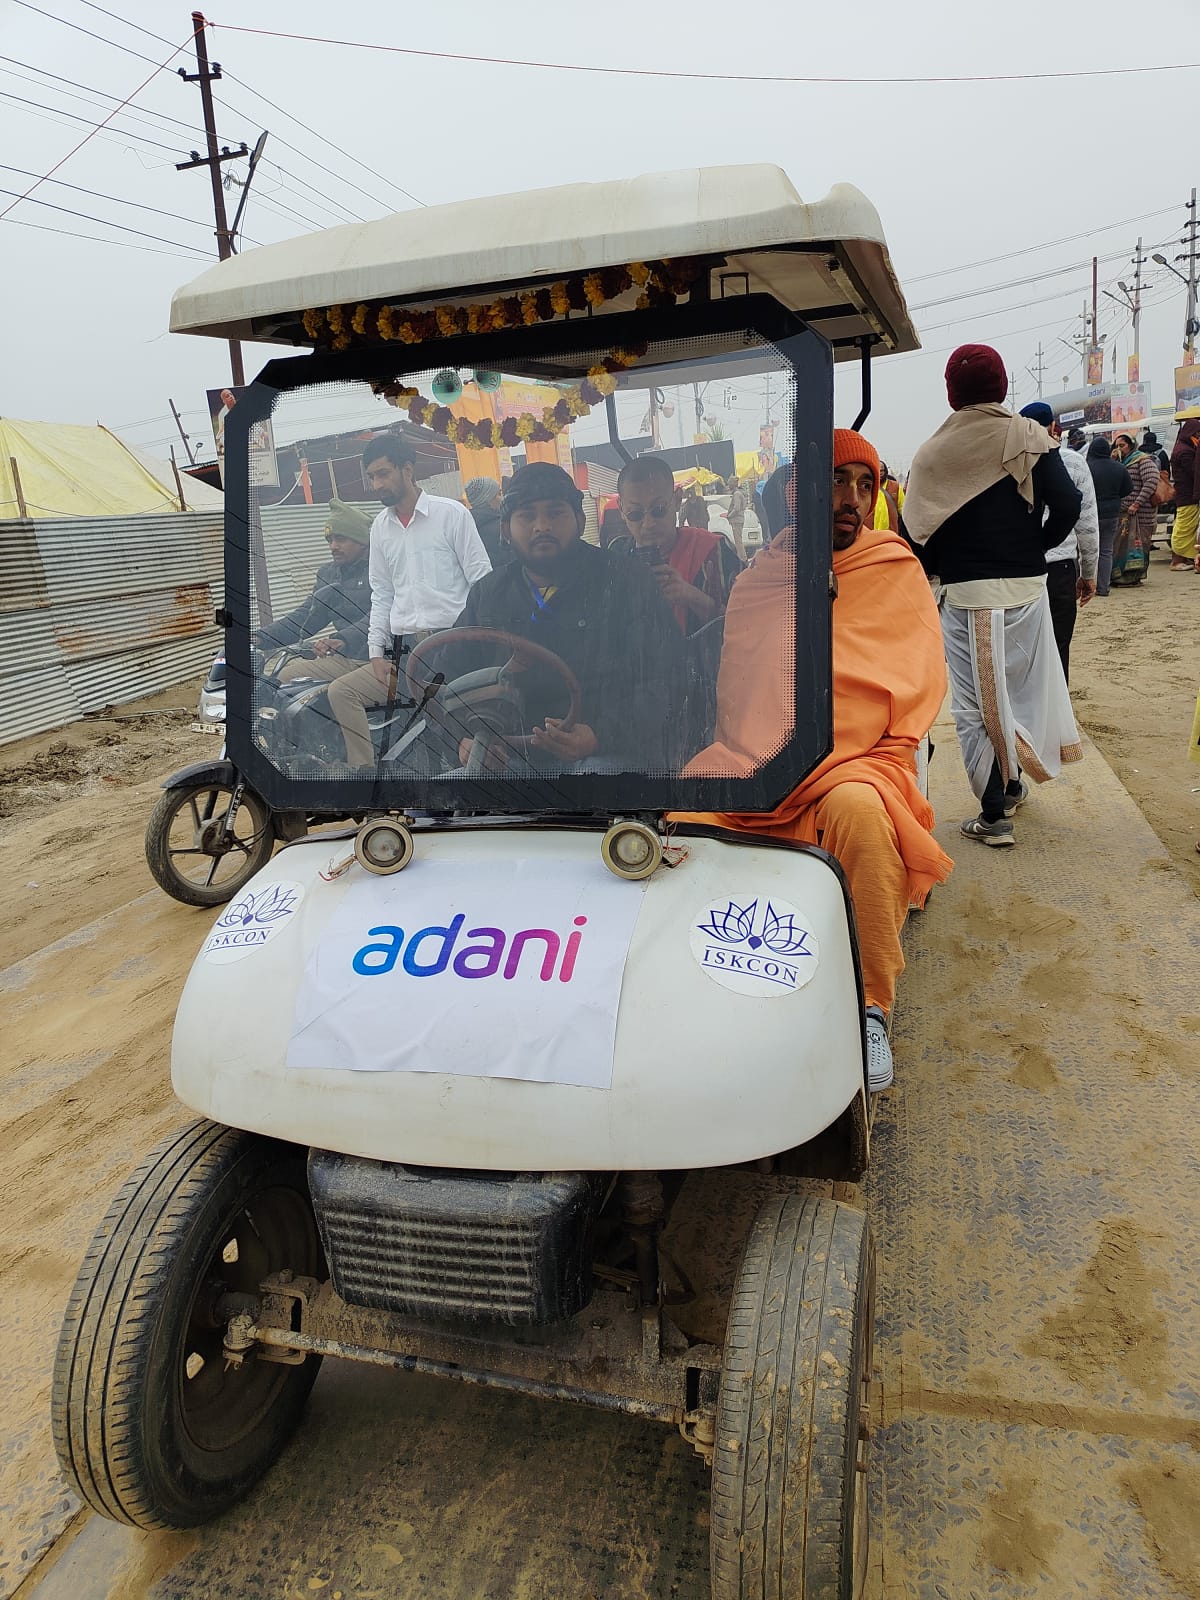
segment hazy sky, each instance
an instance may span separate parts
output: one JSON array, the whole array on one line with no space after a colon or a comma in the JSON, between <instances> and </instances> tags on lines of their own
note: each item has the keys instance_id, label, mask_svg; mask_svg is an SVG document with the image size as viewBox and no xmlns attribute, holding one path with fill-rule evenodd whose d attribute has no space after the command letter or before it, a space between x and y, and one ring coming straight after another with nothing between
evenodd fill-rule
<instances>
[{"instance_id":1,"label":"hazy sky","mask_svg":"<svg viewBox=\"0 0 1200 1600\"><path fill-rule=\"evenodd\" d=\"M903 463L946 413L942 372L949 349L965 340L996 344L1017 376L1020 404L1037 394L1029 367L1042 340L1047 393L1082 381L1079 357L1057 340L1079 334L1096 252L1103 286L1131 280L1134 240L1174 258L1190 189L1200 178L1195 128L1197 69L1112 77L988 83L778 84L608 76L407 56L242 33L220 23L420 49L643 69L848 77L1030 73L1157 65L1200 54L1196 0L1160 0L1150 27L1115 2L1007 13L950 0L864 0L850 9L765 0L746 10L710 0L664 9L617 0L598 6L529 1L502 6L466 0L443 6L213 0L209 53L231 76L215 86L220 136L231 145L271 132L244 221L246 249L353 216L367 218L425 203L688 166L767 161L783 166L804 199L819 199L835 181L856 183L877 206L925 351L878 363L870 434L893 464ZM199 273L214 251L208 171L174 171L201 139L199 91L174 75L191 49L138 88L190 33L190 11L153 0L125 0L124 18L81 0L39 0L42 10L0 1L0 189L18 193L62 159L94 123L137 89L131 105L0 223L0 279L8 312L0 358L0 416L104 424L163 455L174 436L168 396L210 456L203 390L229 381L224 344L165 333L172 290ZM1156 403L1169 402L1182 343L1184 284L1151 263L1142 319L1142 371ZM1102 296L1101 328L1118 347L1121 377L1132 342L1127 313ZM850 423L857 408L856 377L839 374L838 422ZM92 219L107 219L156 237L141 238ZM246 347L248 376L262 362Z\"/></svg>"}]
</instances>

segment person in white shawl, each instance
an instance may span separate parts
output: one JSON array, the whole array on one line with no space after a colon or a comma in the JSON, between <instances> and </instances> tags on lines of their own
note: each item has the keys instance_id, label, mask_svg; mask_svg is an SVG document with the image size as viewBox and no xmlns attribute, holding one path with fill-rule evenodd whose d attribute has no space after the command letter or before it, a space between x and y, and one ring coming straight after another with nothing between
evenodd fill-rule
<instances>
[{"instance_id":1,"label":"person in white shawl","mask_svg":"<svg viewBox=\"0 0 1200 1600\"><path fill-rule=\"evenodd\" d=\"M1040 783L1058 775L1063 763L1080 760L1082 751L1054 635L1047 594L1046 551L1059 545L1078 519L1081 500L1045 428L1004 408L1008 382L1002 359L990 346L968 345L953 352L945 372L952 415L918 451L912 467L903 516L904 530L926 569L944 584L942 622L956 728L969 781L980 802L980 814L961 823L961 833L993 847L1016 843L1012 817L1029 794L1021 773Z\"/></svg>"}]
</instances>

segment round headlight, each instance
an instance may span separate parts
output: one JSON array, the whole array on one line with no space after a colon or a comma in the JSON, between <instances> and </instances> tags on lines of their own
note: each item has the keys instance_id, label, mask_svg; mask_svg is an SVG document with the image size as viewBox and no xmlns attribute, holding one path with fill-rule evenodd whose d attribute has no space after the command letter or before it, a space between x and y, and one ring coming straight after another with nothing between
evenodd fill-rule
<instances>
[{"instance_id":1,"label":"round headlight","mask_svg":"<svg viewBox=\"0 0 1200 1600\"><path fill-rule=\"evenodd\" d=\"M602 857L606 865L616 876L633 880L649 877L662 862L662 844L657 832L646 824L635 821L618 821L608 829L602 842Z\"/></svg>"},{"instance_id":2,"label":"round headlight","mask_svg":"<svg viewBox=\"0 0 1200 1600\"><path fill-rule=\"evenodd\" d=\"M405 825L390 818L377 818L362 824L355 838L354 853L361 865L369 871L378 875L388 875L402 870L413 857L413 843L411 833Z\"/></svg>"}]
</instances>

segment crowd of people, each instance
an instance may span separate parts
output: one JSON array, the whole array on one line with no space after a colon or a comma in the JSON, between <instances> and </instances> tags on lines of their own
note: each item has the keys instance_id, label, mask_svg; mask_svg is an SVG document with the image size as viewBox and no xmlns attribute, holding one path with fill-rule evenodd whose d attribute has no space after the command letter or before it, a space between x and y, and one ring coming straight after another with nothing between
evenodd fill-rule
<instances>
[{"instance_id":1,"label":"crowd of people","mask_svg":"<svg viewBox=\"0 0 1200 1600\"><path fill-rule=\"evenodd\" d=\"M865 995L870 1087L880 1090L893 1079L888 1024L903 959L899 938L906 916L953 867L933 835L933 812L918 782L918 754L950 685L956 732L979 812L960 823L962 836L998 848L1015 844L1014 818L1031 790L1083 756L1067 685L1077 610L1116 585L1143 582L1162 470L1154 439L1061 437L1051 409L1041 402L1010 412L1004 363L989 346L962 346L945 369L950 416L918 451L903 486L860 432L836 430L833 455L833 749L775 810L700 817L721 826L823 845L842 863L857 911ZM391 434L366 446L363 475L383 506L373 521L334 500L327 531L331 557L306 605L271 626L271 643L311 641L314 658L291 668L325 680L351 771L372 768L376 757L365 712L395 695L398 661L433 633L458 628L494 630L541 645L575 678L579 704L564 716L561 680L526 674L522 751L488 749L490 767L470 766L472 739L462 740L460 773L679 771L685 776L751 776L786 742L795 707L795 474L789 464L762 486L759 516L771 536L747 565L742 540L747 492L732 484L728 535L710 528L702 496L679 501L671 466L653 453L627 462L616 485L621 532L603 549L584 542L583 494L561 466L527 463L502 485L481 477L466 483L464 503L430 494L416 482L413 451ZM1169 465L1177 503L1172 570L1200 570L1195 548L1198 416L1186 419ZM685 712L693 647L711 634L717 645L712 716L698 723Z\"/></svg>"}]
</instances>

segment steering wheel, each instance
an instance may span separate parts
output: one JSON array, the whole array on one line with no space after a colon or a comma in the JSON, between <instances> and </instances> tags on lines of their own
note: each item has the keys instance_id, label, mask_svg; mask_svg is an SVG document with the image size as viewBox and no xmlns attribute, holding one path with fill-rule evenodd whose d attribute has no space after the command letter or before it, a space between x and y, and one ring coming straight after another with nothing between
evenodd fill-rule
<instances>
[{"instance_id":1,"label":"steering wheel","mask_svg":"<svg viewBox=\"0 0 1200 1600\"><path fill-rule=\"evenodd\" d=\"M428 707L433 712L441 695L453 696L457 712L478 714L499 704L518 705L520 695L512 679L535 665L553 671L568 692L569 706L560 726L569 732L577 723L582 707L581 689L573 671L563 659L545 647L506 631L487 627L470 626L446 630L429 636L407 655L406 681L409 694L417 701L423 701L433 673L417 673L437 651L456 645L477 644L491 645L510 651L508 659L499 667L468 674L443 686ZM504 735L503 742L511 748L527 748L533 743L531 735Z\"/></svg>"}]
</instances>

